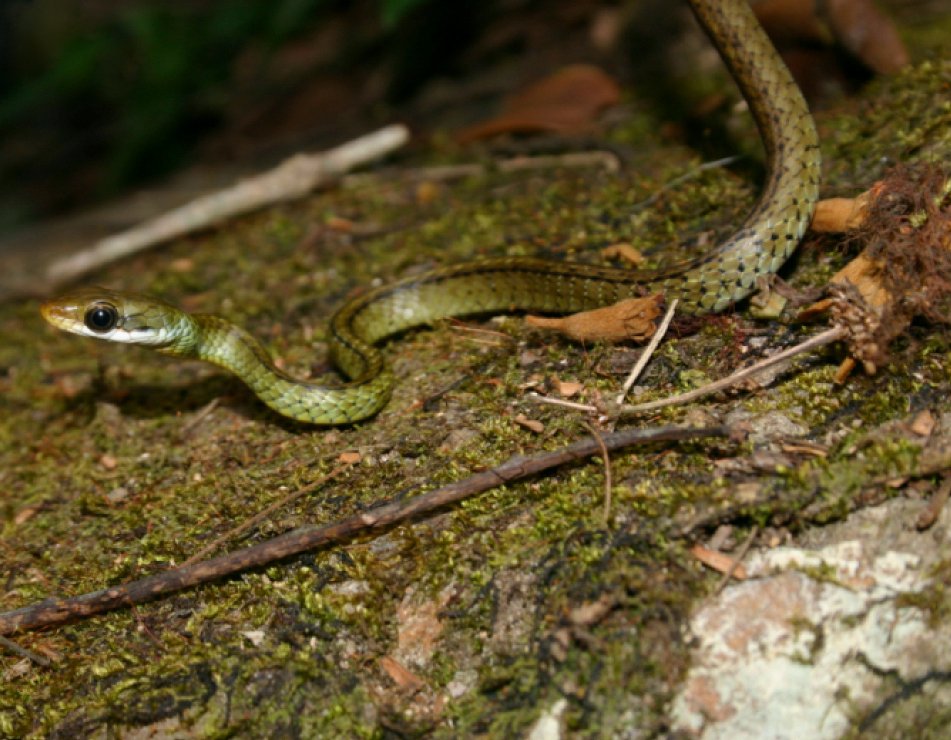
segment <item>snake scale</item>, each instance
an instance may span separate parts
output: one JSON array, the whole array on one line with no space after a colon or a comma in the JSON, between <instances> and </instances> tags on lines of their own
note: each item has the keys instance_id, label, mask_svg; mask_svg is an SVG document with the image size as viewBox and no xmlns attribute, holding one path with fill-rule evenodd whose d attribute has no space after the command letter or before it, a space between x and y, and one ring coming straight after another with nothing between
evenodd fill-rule
<instances>
[{"instance_id":1,"label":"snake scale","mask_svg":"<svg viewBox=\"0 0 951 740\"><path fill-rule=\"evenodd\" d=\"M395 380L374 344L387 336L446 317L520 310L544 313L571 313L606 306L648 291L663 292L667 298L679 297L682 309L694 313L717 312L752 293L758 278L774 273L796 248L810 220L818 194L820 159L815 125L798 88L745 0L688 0L696 16L716 46L749 105L764 142L769 173L753 211L735 233L695 262L675 271L642 276L629 270L520 257L489 259L445 267L373 289L344 304L331 319L329 344L332 361L352 382L336 387L297 380L275 367L267 351L247 332L214 315L191 315L156 299L98 288L80 290L44 304L41 310L45 320L66 331L113 341L150 346L166 354L205 360L234 372L268 406L284 416L312 424L348 424L376 414L387 402Z\"/></svg>"}]
</instances>

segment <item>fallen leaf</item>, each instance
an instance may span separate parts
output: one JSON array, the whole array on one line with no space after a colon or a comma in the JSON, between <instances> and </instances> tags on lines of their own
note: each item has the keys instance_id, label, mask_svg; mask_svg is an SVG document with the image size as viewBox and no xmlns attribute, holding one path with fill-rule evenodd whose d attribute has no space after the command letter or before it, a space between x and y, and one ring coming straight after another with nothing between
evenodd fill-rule
<instances>
[{"instance_id":1,"label":"fallen leaf","mask_svg":"<svg viewBox=\"0 0 951 740\"><path fill-rule=\"evenodd\" d=\"M909 426L912 432L920 436L927 437L931 435L936 425L936 419L929 409L924 409L917 414L911 422Z\"/></svg>"},{"instance_id":2,"label":"fallen leaf","mask_svg":"<svg viewBox=\"0 0 951 740\"><path fill-rule=\"evenodd\" d=\"M857 58L873 71L880 74L895 73L910 64L910 56L891 20L881 13L871 0L827 0L821 4L825 11L825 16L836 39Z\"/></svg>"},{"instance_id":3,"label":"fallen leaf","mask_svg":"<svg viewBox=\"0 0 951 740\"><path fill-rule=\"evenodd\" d=\"M530 419L522 414L518 414L513 420L516 424L536 433L540 433L544 431L544 424L539 421Z\"/></svg>"},{"instance_id":4,"label":"fallen leaf","mask_svg":"<svg viewBox=\"0 0 951 740\"><path fill-rule=\"evenodd\" d=\"M782 46L830 46L834 43L845 49L869 69L880 74L895 73L910 63L910 56L891 20L880 12L871 0L827 0L822 3L809 3L798 0L762 0L753 5L757 17L773 39Z\"/></svg>"},{"instance_id":5,"label":"fallen leaf","mask_svg":"<svg viewBox=\"0 0 951 740\"><path fill-rule=\"evenodd\" d=\"M582 383L571 381L566 381L556 380L555 384L557 391L562 398L570 398L578 394L584 387Z\"/></svg>"},{"instance_id":6,"label":"fallen leaf","mask_svg":"<svg viewBox=\"0 0 951 740\"><path fill-rule=\"evenodd\" d=\"M579 64L566 67L522 90L507 102L498 116L464 129L457 134L457 140L464 143L493 137L501 134L549 132L564 134L579 134L591 130L598 115L606 108L617 104L620 99L620 88L612 78L596 66Z\"/></svg>"},{"instance_id":7,"label":"fallen leaf","mask_svg":"<svg viewBox=\"0 0 951 740\"><path fill-rule=\"evenodd\" d=\"M423 680L394 659L388 656L385 656L380 659L380 665L399 688L415 691L425 686Z\"/></svg>"},{"instance_id":8,"label":"fallen leaf","mask_svg":"<svg viewBox=\"0 0 951 740\"><path fill-rule=\"evenodd\" d=\"M362 457L361 453L354 451L344 451L338 455L338 462L345 464L355 464L361 461Z\"/></svg>"},{"instance_id":9,"label":"fallen leaf","mask_svg":"<svg viewBox=\"0 0 951 740\"><path fill-rule=\"evenodd\" d=\"M33 505L31 506L26 506L16 513L13 520L16 525L20 525L30 520L40 509L40 505Z\"/></svg>"},{"instance_id":10,"label":"fallen leaf","mask_svg":"<svg viewBox=\"0 0 951 740\"><path fill-rule=\"evenodd\" d=\"M818 202L810 226L810 231L822 233L841 233L859 227L865 219L869 203L876 195L877 184L863 193L853 198L835 198L825 199Z\"/></svg>"},{"instance_id":11,"label":"fallen leaf","mask_svg":"<svg viewBox=\"0 0 951 740\"><path fill-rule=\"evenodd\" d=\"M423 181L416 186L415 193L415 199L417 204L422 206L431 204L438 198L440 191L440 187L431 181Z\"/></svg>"},{"instance_id":12,"label":"fallen leaf","mask_svg":"<svg viewBox=\"0 0 951 740\"><path fill-rule=\"evenodd\" d=\"M615 606L616 602L615 598L607 595L602 595L598 600L586 602L581 605L570 610L568 618L571 623L578 626L591 626L601 621L611 610Z\"/></svg>"},{"instance_id":13,"label":"fallen leaf","mask_svg":"<svg viewBox=\"0 0 951 740\"><path fill-rule=\"evenodd\" d=\"M613 259L617 258L625 260L636 266L642 265L646 260L639 250L627 243L619 243L605 247L601 251L601 255L606 259Z\"/></svg>"},{"instance_id":14,"label":"fallen leaf","mask_svg":"<svg viewBox=\"0 0 951 740\"><path fill-rule=\"evenodd\" d=\"M724 574L728 572L733 568L732 577L739 580L743 580L747 578L747 573L742 564L737 563L734 568L735 559L730 556L719 551L710 549L700 545L695 545L691 550L691 554L705 565Z\"/></svg>"},{"instance_id":15,"label":"fallen leaf","mask_svg":"<svg viewBox=\"0 0 951 740\"><path fill-rule=\"evenodd\" d=\"M194 269L194 259L187 257L183 257L172 260L169 265L170 269L174 272L181 273L188 273Z\"/></svg>"},{"instance_id":16,"label":"fallen leaf","mask_svg":"<svg viewBox=\"0 0 951 740\"><path fill-rule=\"evenodd\" d=\"M354 229L354 223L352 220L337 216L332 216L327 219L325 226L331 230L342 233L351 233Z\"/></svg>"},{"instance_id":17,"label":"fallen leaf","mask_svg":"<svg viewBox=\"0 0 951 740\"><path fill-rule=\"evenodd\" d=\"M533 326L558 331L578 341L621 341L626 340L643 341L651 337L656 329L655 319L661 314L662 295L655 295L646 297L627 299L613 305L564 317L542 317L530 315L526 317L526 322Z\"/></svg>"}]
</instances>

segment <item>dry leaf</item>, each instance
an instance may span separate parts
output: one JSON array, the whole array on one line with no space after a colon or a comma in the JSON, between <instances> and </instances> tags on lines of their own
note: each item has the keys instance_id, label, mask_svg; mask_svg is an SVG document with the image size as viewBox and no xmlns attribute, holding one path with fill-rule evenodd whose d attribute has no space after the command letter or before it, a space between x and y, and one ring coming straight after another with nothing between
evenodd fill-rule
<instances>
[{"instance_id":1,"label":"dry leaf","mask_svg":"<svg viewBox=\"0 0 951 740\"><path fill-rule=\"evenodd\" d=\"M606 259L613 259L617 258L625 260L636 266L642 265L646 260L644 256L638 250L628 243L618 243L606 247L601 250L602 257Z\"/></svg>"},{"instance_id":2,"label":"dry leaf","mask_svg":"<svg viewBox=\"0 0 951 740\"><path fill-rule=\"evenodd\" d=\"M416 187L415 192L415 199L417 204L422 206L431 204L439 197L440 189L436 183L427 180L419 183Z\"/></svg>"},{"instance_id":3,"label":"dry leaf","mask_svg":"<svg viewBox=\"0 0 951 740\"><path fill-rule=\"evenodd\" d=\"M331 230L342 233L349 233L353 232L355 224L352 220L337 216L331 216L325 221L325 226Z\"/></svg>"},{"instance_id":4,"label":"dry leaf","mask_svg":"<svg viewBox=\"0 0 951 740\"><path fill-rule=\"evenodd\" d=\"M735 561L731 556L716 550L712 550L701 545L695 545L691 550L691 554L705 565L724 574L729 572L733 567L732 577L739 580L743 580L747 578L747 574L742 564L737 563L734 568Z\"/></svg>"},{"instance_id":5,"label":"dry leaf","mask_svg":"<svg viewBox=\"0 0 951 740\"><path fill-rule=\"evenodd\" d=\"M20 525L28 521L40 510L40 505L33 505L31 506L26 506L16 513L13 520L16 525Z\"/></svg>"},{"instance_id":6,"label":"dry leaf","mask_svg":"<svg viewBox=\"0 0 951 740\"><path fill-rule=\"evenodd\" d=\"M558 331L578 341L621 341L625 340L644 341L652 336L656 329L655 319L660 316L663 298L660 294L646 297L628 299L607 307L556 318L528 315L525 320L532 326Z\"/></svg>"},{"instance_id":7,"label":"dry leaf","mask_svg":"<svg viewBox=\"0 0 951 740\"><path fill-rule=\"evenodd\" d=\"M924 437L929 437L932 433L936 425L936 419L929 409L925 409L916 414L909 426L910 430L917 435Z\"/></svg>"},{"instance_id":8,"label":"dry leaf","mask_svg":"<svg viewBox=\"0 0 951 740\"><path fill-rule=\"evenodd\" d=\"M536 433L542 433L545 427L543 423L539 421L530 419L522 414L518 414L513 420L516 424Z\"/></svg>"},{"instance_id":9,"label":"dry leaf","mask_svg":"<svg viewBox=\"0 0 951 740\"><path fill-rule=\"evenodd\" d=\"M865 218L869 202L877 193L877 185L867 191L854 198L835 198L825 199L818 202L810 226L810 231L824 233L839 233L860 227Z\"/></svg>"},{"instance_id":10,"label":"dry leaf","mask_svg":"<svg viewBox=\"0 0 951 740\"><path fill-rule=\"evenodd\" d=\"M773 39L782 46L831 46L834 42L844 48L873 72L886 74L896 72L910 63L910 56L891 20L882 14L871 0L828 0L822 3L803 2L799 0L762 0L753 5L757 17Z\"/></svg>"},{"instance_id":11,"label":"dry leaf","mask_svg":"<svg viewBox=\"0 0 951 740\"><path fill-rule=\"evenodd\" d=\"M582 383L571 381L566 381L556 380L555 384L557 391L562 398L570 398L578 394L584 387Z\"/></svg>"},{"instance_id":12,"label":"dry leaf","mask_svg":"<svg viewBox=\"0 0 951 740\"><path fill-rule=\"evenodd\" d=\"M172 260L169 265L171 270L178 273L186 273L191 272L194 268L194 259L187 257L183 257Z\"/></svg>"},{"instance_id":13,"label":"dry leaf","mask_svg":"<svg viewBox=\"0 0 951 740\"><path fill-rule=\"evenodd\" d=\"M884 266L881 261L871 259L866 252L861 252L858 256L848 263L830 279L830 283L849 283L853 285L868 305L876 310L880 311L893 300L891 294L885 286L882 279Z\"/></svg>"},{"instance_id":14,"label":"dry leaf","mask_svg":"<svg viewBox=\"0 0 951 740\"><path fill-rule=\"evenodd\" d=\"M508 133L526 133L549 132L564 134L578 134L591 130L600 112L606 108L617 104L620 98L620 89L617 83L597 66L580 64L566 67L524 89L508 101L498 116L465 129L456 136L460 142L469 142Z\"/></svg>"},{"instance_id":15,"label":"dry leaf","mask_svg":"<svg viewBox=\"0 0 951 740\"><path fill-rule=\"evenodd\" d=\"M602 595L598 600L594 601L585 602L581 605L570 610L568 618L571 623L578 626L590 626L599 623L613 609L616 604L616 599L608 595Z\"/></svg>"},{"instance_id":16,"label":"dry leaf","mask_svg":"<svg viewBox=\"0 0 951 740\"><path fill-rule=\"evenodd\" d=\"M910 56L892 22L878 10L871 0L828 0L820 6L824 7L826 19L837 41L874 72L884 74L896 72L910 64Z\"/></svg>"},{"instance_id":17,"label":"dry leaf","mask_svg":"<svg viewBox=\"0 0 951 740\"><path fill-rule=\"evenodd\" d=\"M362 457L361 453L354 451L344 451L338 455L338 462L345 464L355 464L361 461Z\"/></svg>"},{"instance_id":18,"label":"dry leaf","mask_svg":"<svg viewBox=\"0 0 951 740\"><path fill-rule=\"evenodd\" d=\"M388 656L385 656L380 659L380 665L394 682L402 689L415 691L421 689L424 685L423 680L406 668L396 660Z\"/></svg>"}]
</instances>

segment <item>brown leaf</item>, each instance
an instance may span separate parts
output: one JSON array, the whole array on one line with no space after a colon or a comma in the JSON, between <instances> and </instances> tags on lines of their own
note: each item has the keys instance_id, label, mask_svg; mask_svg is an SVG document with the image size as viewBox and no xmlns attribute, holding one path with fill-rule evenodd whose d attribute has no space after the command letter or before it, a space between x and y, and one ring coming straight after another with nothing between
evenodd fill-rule
<instances>
[{"instance_id":1,"label":"brown leaf","mask_svg":"<svg viewBox=\"0 0 951 740\"><path fill-rule=\"evenodd\" d=\"M851 283L858 291L868 305L880 311L885 306L891 302L892 296L883 283L882 278L884 264L879 260L873 260L866 252L862 252L858 256L848 263L830 279L830 283Z\"/></svg>"},{"instance_id":2,"label":"brown leaf","mask_svg":"<svg viewBox=\"0 0 951 740\"><path fill-rule=\"evenodd\" d=\"M829 43L829 33L816 14L814 4L802 2L798 0L762 0L752 5L757 18L775 42L808 42Z\"/></svg>"},{"instance_id":3,"label":"brown leaf","mask_svg":"<svg viewBox=\"0 0 951 740\"><path fill-rule=\"evenodd\" d=\"M415 691L425 686L423 680L394 659L388 656L385 656L380 659L380 665L399 688Z\"/></svg>"},{"instance_id":4,"label":"brown leaf","mask_svg":"<svg viewBox=\"0 0 951 740\"><path fill-rule=\"evenodd\" d=\"M575 381L567 381L555 380L555 386L557 391L560 396L564 398L570 398L578 394L584 388L583 384Z\"/></svg>"},{"instance_id":5,"label":"brown leaf","mask_svg":"<svg viewBox=\"0 0 951 740\"><path fill-rule=\"evenodd\" d=\"M885 74L897 72L910 63L910 56L892 22L878 10L871 0L827 0L824 4L826 18L833 33L839 42L870 69L876 73Z\"/></svg>"},{"instance_id":6,"label":"brown leaf","mask_svg":"<svg viewBox=\"0 0 951 740\"><path fill-rule=\"evenodd\" d=\"M916 414L909 427L912 432L920 436L929 437L935 429L937 422L932 412L928 409L924 409Z\"/></svg>"},{"instance_id":7,"label":"brown leaf","mask_svg":"<svg viewBox=\"0 0 951 740\"><path fill-rule=\"evenodd\" d=\"M597 66L580 64L566 67L522 90L507 102L498 116L465 129L457 134L457 140L464 143L508 133L527 133L550 132L564 134L578 134L591 130L600 112L606 108L617 104L620 98L620 89L617 83Z\"/></svg>"},{"instance_id":8,"label":"brown leaf","mask_svg":"<svg viewBox=\"0 0 951 740\"><path fill-rule=\"evenodd\" d=\"M835 198L825 199L818 202L810 226L810 231L825 233L840 233L859 227L864 220L869 202L874 196L874 187L854 198Z\"/></svg>"},{"instance_id":9,"label":"brown leaf","mask_svg":"<svg viewBox=\"0 0 951 740\"><path fill-rule=\"evenodd\" d=\"M522 414L520 414L514 417L513 421L520 426L536 433L542 433L545 427L543 423L536 420L530 419Z\"/></svg>"},{"instance_id":10,"label":"brown leaf","mask_svg":"<svg viewBox=\"0 0 951 740\"><path fill-rule=\"evenodd\" d=\"M799 0L762 0L754 4L755 13L774 41L781 45L805 47L816 44L828 46L835 42L843 47L873 72L884 74L896 72L910 63L910 57L893 23L881 13L871 0L827 0L823 3L803 2Z\"/></svg>"},{"instance_id":11,"label":"brown leaf","mask_svg":"<svg viewBox=\"0 0 951 740\"><path fill-rule=\"evenodd\" d=\"M617 258L625 260L636 266L643 264L646 261L641 252L628 243L617 243L606 247L601 250L601 255L606 259L612 259Z\"/></svg>"},{"instance_id":12,"label":"brown leaf","mask_svg":"<svg viewBox=\"0 0 951 740\"><path fill-rule=\"evenodd\" d=\"M747 578L747 573L742 564L736 564L734 569L734 559L730 556L722 552L710 549L700 545L695 545L691 550L691 554L705 565L722 573L727 573L733 567L732 578L742 580Z\"/></svg>"},{"instance_id":13,"label":"brown leaf","mask_svg":"<svg viewBox=\"0 0 951 740\"><path fill-rule=\"evenodd\" d=\"M578 341L621 341L626 340L643 341L652 336L656 329L655 319L661 314L662 296L656 295L639 298L627 299L613 305L564 317L555 318L527 315L526 320L530 325L558 331Z\"/></svg>"},{"instance_id":14,"label":"brown leaf","mask_svg":"<svg viewBox=\"0 0 951 740\"><path fill-rule=\"evenodd\" d=\"M29 521L38 511L39 513L41 507L39 505L25 506L17 512L14 517L14 524L19 525Z\"/></svg>"}]
</instances>

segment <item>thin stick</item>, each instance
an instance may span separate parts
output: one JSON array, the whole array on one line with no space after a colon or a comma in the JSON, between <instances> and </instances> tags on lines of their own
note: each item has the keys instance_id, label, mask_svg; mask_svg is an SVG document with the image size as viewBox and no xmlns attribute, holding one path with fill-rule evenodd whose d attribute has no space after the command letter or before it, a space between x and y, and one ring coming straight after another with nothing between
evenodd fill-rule
<instances>
[{"instance_id":1,"label":"thin stick","mask_svg":"<svg viewBox=\"0 0 951 740\"><path fill-rule=\"evenodd\" d=\"M616 403L622 404L627 393L642 371L665 335L669 327L679 301L676 297L671 302L670 307L642 353L633 367L623 385L621 392L616 399Z\"/></svg>"},{"instance_id":2,"label":"thin stick","mask_svg":"<svg viewBox=\"0 0 951 740\"><path fill-rule=\"evenodd\" d=\"M818 334L801 343L737 372L732 375L697 389L679 395L640 404L623 406L618 410L618 417L621 418L664 407L686 403L732 386L770 367L797 355L805 353L847 337L847 330L841 327L834 327Z\"/></svg>"},{"instance_id":3,"label":"thin stick","mask_svg":"<svg viewBox=\"0 0 951 740\"><path fill-rule=\"evenodd\" d=\"M195 428L211 414L220 402L220 397L214 398L204 406L188 421L183 425L180 431L180 436L184 437L191 433Z\"/></svg>"},{"instance_id":4,"label":"thin stick","mask_svg":"<svg viewBox=\"0 0 951 740\"><path fill-rule=\"evenodd\" d=\"M383 504L364 512L325 526L301 528L249 547L187 566L181 566L129 583L65 599L51 598L33 605L0 614L0 635L7 635L32 629L58 625L121 607L143 602L255 567L259 567L306 551L341 543L361 534L380 531L493 488L596 454L601 448L596 440L590 438L578 441L558 450L530 457L514 456L499 466L408 500ZM603 436L605 449L612 450L643 443L729 436L728 427L689 428L668 426L648 429L630 429Z\"/></svg>"},{"instance_id":5,"label":"thin stick","mask_svg":"<svg viewBox=\"0 0 951 740\"><path fill-rule=\"evenodd\" d=\"M51 661L47 658L19 645L13 641L0 635L0 646L14 653L43 667L50 667Z\"/></svg>"},{"instance_id":6,"label":"thin stick","mask_svg":"<svg viewBox=\"0 0 951 740\"><path fill-rule=\"evenodd\" d=\"M633 205L632 210L636 211L641 209L656 202L663 194L684 182L695 177L704 171L726 166L740 159L739 154L703 163L693 168L684 174L671 180L647 198Z\"/></svg>"},{"instance_id":7,"label":"thin stick","mask_svg":"<svg viewBox=\"0 0 951 740\"><path fill-rule=\"evenodd\" d=\"M592 405L575 402L544 396L535 392L528 394L527 398L533 401L540 403L558 406L591 413L598 413L598 408Z\"/></svg>"},{"instance_id":8,"label":"thin stick","mask_svg":"<svg viewBox=\"0 0 951 740\"><path fill-rule=\"evenodd\" d=\"M471 163L402 169L399 177L403 180L435 182L442 182L471 177L483 176L491 172L513 172L557 168L580 168L598 166L609 172L617 172L620 168L617 155L609 151L591 151L587 152L570 152L559 155L520 155L499 161L489 166L477 163ZM362 187L367 183L379 180L381 176L376 173L360 173L343 176L340 182L341 187Z\"/></svg>"},{"instance_id":9,"label":"thin stick","mask_svg":"<svg viewBox=\"0 0 951 740\"><path fill-rule=\"evenodd\" d=\"M717 587L714 592L716 594L720 593L730 580L745 557L759 531L759 525L754 525L750 533L733 559L728 569L723 575Z\"/></svg>"},{"instance_id":10,"label":"thin stick","mask_svg":"<svg viewBox=\"0 0 951 740\"><path fill-rule=\"evenodd\" d=\"M215 224L234 216L275 203L302 197L320 185L360 164L377 159L404 145L409 138L409 130L401 124L388 126L327 151L314 154L296 154L268 172L245 180L229 188L203 196L118 234L103 239L87 249L51 263L47 270L47 277L54 282L65 282L110 262L130 255L156 244Z\"/></svg>"},{"instance_id":11,"label":"thin stick","mask_svg":"<svg viewBox=\"0 0 951 740\"><path fill-rule=\"evenodd\" d=\"M182 563L181 567L194 564L219 547L222 543L234 538L265 520L276 511L288 505L302 496L322 486L350 467L353 463L347 463L339 466L321 478L289 494L274 502L253 516L223 534Z\"/></svg>"},{"instance_id":12,"label":"thin stick","mask_svg":"<svg viewBox=\"0 0 951 740\"><path fill-rule=\"evenodd\" d=\"M591 431L593 437L599 445L601 452L605 471L604 476L604 505L603 522L606 528L609 523L611 503L612 487L613 487L611 462L609 452L606 447L602 435L592 424L585 422L585 426Z\"/></svg>"}]
</instances>

